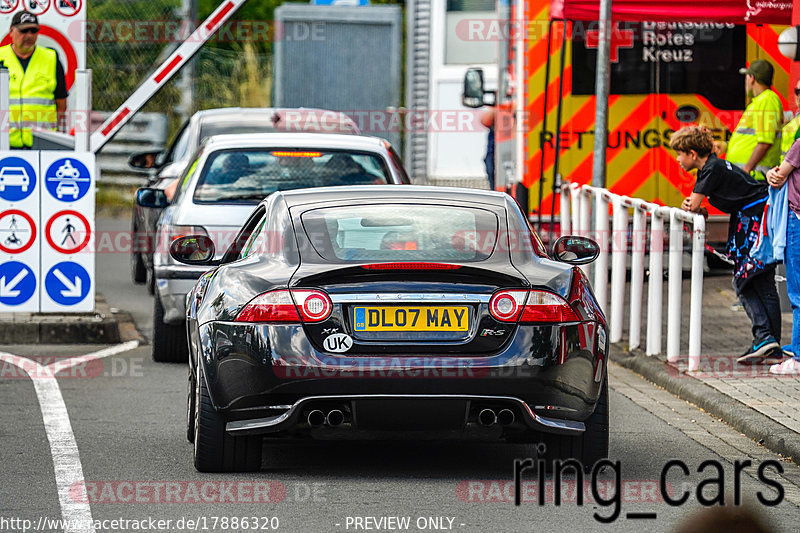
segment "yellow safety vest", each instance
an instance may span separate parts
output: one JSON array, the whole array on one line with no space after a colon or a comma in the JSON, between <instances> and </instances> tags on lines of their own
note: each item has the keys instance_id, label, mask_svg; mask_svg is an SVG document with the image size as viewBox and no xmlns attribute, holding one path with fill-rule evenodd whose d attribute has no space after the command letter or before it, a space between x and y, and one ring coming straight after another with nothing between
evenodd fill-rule
<instances>
[{"instance_id":1,"label":"yellow safety vest","mask_svg":"<svg viewBox=\"0 0 800 533\"><path fill-rule=\"evenodd\" d=\"M764 179L764 174L766 170L778 164L780 160L781 134L781 125L783 121L783 113L782 104L778 96L772 90L767 89L754 98L747 107L729 141L726 156L726 160L739 166L746 164L758 143L767 143L771 144L769 149L755 169L756 179Z\"/></svg>"},{"instance_id":2,"label":"yellow safety vest","mask_svg":"<svg viewBox=\"0 0 800 533\"><path fill-rule=\"evenodd\" d=\"M797 137L800 130L800 113L785 125L782 131L781 158L781 162Z\"/></svg>"},{"instance_id":3,"label":"yellow safety vest","mask_svg":"<svg viewBox=\"0 0 800 533\"><path fill-rule=\"evenodd\" d=\"M29 61L27 68L23 70L21 63L12 49L11 45L0 47L0 60L9 71L10 85L10 146L14 148L31 147L33 143L32 128L56 130L57 124L57 113L54 95L56 84L56 52L50 48L36 47Z\"/></svg>"}]
</instances>

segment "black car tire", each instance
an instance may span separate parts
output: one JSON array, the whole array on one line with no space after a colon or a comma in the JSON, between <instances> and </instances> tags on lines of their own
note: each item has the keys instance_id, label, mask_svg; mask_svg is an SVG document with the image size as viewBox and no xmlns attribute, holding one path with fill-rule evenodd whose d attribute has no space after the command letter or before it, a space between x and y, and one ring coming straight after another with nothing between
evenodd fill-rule
<instances>
[{"instance_id":1,"label":"black car tire","mask_svg":"<svg viewBox=\"0 0 800 533\"><path fill-rule=\"evenodd\" d=\"M262 445L262 438L258 436L245 436L235 437L228 434L225 430L226 423L216 410L211 401L201 368L197 376L195 388L196 394L196 408L194 428L194 467L201 472L244 472L257 471L261 468Z\"/></svg>"},{"instance_id":2,"label":"black car tire","mask_svg":"<svg viewBox=\"0 0 800 533\"><path fill-rule=\"evenodd\" d=\"M147 271L142 256L140 252L131 252L131 271L132 279L135 284L144 284L147 277Z\"/></svg>"},{"instance_id":3,"label":"black car tire","mask_svg":"<svg viewBox=\"0 0 800 533\"><path fill-rule=\"evenodd\" d=\"M186 435L187 439L190 443L193 443L195 438L195 416L196 411L195 394L195 374L190 364L189 367L187 385L187 431Z\"/></svg>"},{"instance_id":4,"label":"black car tire","mask_svg":"<svg viewBox=\"0 0 800 533\"><path fill-rule=\"evenodd\" d=\"M153 270L148 268L145 265L145 282L147 290L150 295L155 295L155 279Z\"/></svg>"},{"instance_id":5,"label":"black car tire","mask_svg":"<svg viewBox=\"0 0 800 533\"><path fill-rule=\"evenodd\" d=\"M567 459L577 459L583 467L584 471L589 472L597 461L608 457L609 449L609 419L608 396L608 381L606 375L594 413L585 421L585 432L580 436L575 437L562 435L546 435L544 442L546 446L545 456L550 467L552 460L559 459L563 461Z\"/></svg>"},{"instance_id":6,"label":"black car tire","mask_svg":"<svg viewBox=\"0 0 800 533\"><path fill-rule=\"evenodd\" d=\"M135 284L142 284L146 282L147 271L139 244L138 230L134 225L132 228L132 234L131 271L132 279Z\"/></svg>"},{"instance_id":7,"label":"black car tire","mask_svg":"<svg viewBox=\"0 0 800 533\"><path fill-rule=\"evenodd\" d=\"M606 374L599 398L594 412L585 424L586 429L583 436L576 440L581 440L581 455L580 459L585 468L590 468L599 460L608 458L609 454L609 403L608 378Z\"/></svg>"},{"instance_id":8,"label":"black car tire","mask_svg":"<svg viewBox=\"0 0 800 533\"><path fill-rule=\"evenodd\" d=\"M154 299L154 314L152 348L152 359L157 362L184 363L188 362L188 348L185 324L175 325L166 324L164 321L164 309L157 294Z\"/></svg>"}]
</instances>

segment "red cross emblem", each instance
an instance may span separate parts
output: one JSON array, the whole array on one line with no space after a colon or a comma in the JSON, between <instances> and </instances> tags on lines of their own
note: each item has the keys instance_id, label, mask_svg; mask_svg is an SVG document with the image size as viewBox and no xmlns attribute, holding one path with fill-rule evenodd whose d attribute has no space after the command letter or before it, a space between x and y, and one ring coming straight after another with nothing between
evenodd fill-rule
<instances>
[{"instance_id":1,"label":"red cross emblem","mask_svg":"<svg viewBox=\"0 0 800 533\"><path fill-rule=\"evenodd\" d=\"M621 30L617 27L617 23L615 22L611 31L610 56L610 62L617 63L619 59L618 52L619 48L633 48L634 40L634 31L629 29ZM587 30L585 45L588 48L598 48L599 44L599 30Z\"/></svg>"}]
</instances>

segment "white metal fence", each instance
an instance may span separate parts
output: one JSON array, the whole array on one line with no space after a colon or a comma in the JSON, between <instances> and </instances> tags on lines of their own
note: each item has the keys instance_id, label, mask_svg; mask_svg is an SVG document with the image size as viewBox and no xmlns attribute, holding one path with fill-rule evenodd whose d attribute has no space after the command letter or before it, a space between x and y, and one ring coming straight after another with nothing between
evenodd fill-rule
<instances>
[{"instance_id":1,"label":"white metal fence","mask_svg":"<svg viewBox=\"0 0 800 533\"><path fill-rule=\"evenodd\" d=\"M583 267L588 276L593 269L593 286L597 300L609 319L610 342L618 342L622 340L625 305L626 274L629 254L631 275L629 299L629 345L632 350L641 346L642 301L644 294L644 279L645 257L649 253L649 269L646 322L646 355L653 355L662 353L663 259L666 223L669 232L667 324L667 360L674 363L680 358L681 306L684 242L684 223L690 225L692 232L689 335L689 372L699 369L701 345L703 279L705 239L705 220L703 216L625 196L616 195L605 189L571 183L566 183L560 188L561 235L573 234L589 237L598 242L601 254L593 264ZM608 283L609 268L611 272L610 291ZM629 229L629 216L634 219ZM609 250L612 262L609 266ZM610 309L607 303L610 294Z\"/></svg>"}]
</instances>

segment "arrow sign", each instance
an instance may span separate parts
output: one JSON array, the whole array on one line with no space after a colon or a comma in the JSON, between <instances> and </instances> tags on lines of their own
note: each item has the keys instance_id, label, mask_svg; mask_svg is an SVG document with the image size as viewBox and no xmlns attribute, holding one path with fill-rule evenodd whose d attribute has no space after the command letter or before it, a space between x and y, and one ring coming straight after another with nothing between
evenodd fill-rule
<instances>
[{"instance_id":1,"label":"arrow sign","mask_svg":"<svg viewBox=\"0 0 800 533\"><path fill-rule=\"evenodd\" d=\"M73 306L79 303L85 299L90 290L91 284L91 280L86 269L78 263L66 261L55 265L50 269L45 277L44 282L46 293L53 302L62 306Z\"/></svg>"},{"instance_id":2,"label":"arrow sign","mask_svg":"<svg viewBox=\"0 0 800 533\"><path fill-rule=\"evenodd\" d=\"M0 264L0 306L18 306L28 301L34 295L36 288L36 277L30 267L23 263L15 261Z\"/></svg>"},{"instance_id":3,"label":"arrow sign","mask_svg":"<svg viewBox=\"0 0 800 533\"><path fill-rule=\"evenodd\" d=\"M52 272L64 285L67 289L61 291L61 295L65 297L72 298L81 296L81 285L82 285L80 277L75 276L73 284L60 270L56 269Z\"/></svg>"},{"instance_id":4,"label":"arrow sign","mask_svg":"<svg viewBox=\"0 0 800 533\"><path fill-rule=\"evenodd\" d=\"M28 275L28 271L22 268L18 273L11 281L10 283L6 284L6 276L0 277L0 298L6 298L19 296L21 290L14 290L19 283Z\"/></svg>"}]
</instances>

